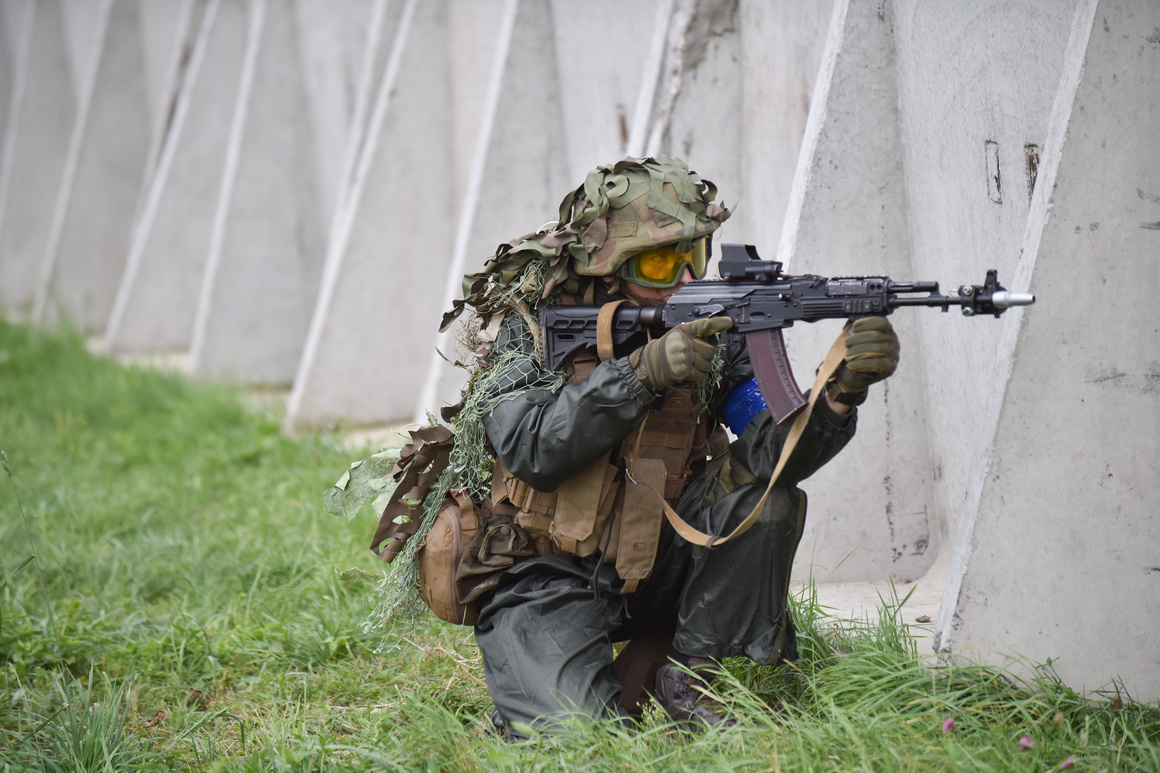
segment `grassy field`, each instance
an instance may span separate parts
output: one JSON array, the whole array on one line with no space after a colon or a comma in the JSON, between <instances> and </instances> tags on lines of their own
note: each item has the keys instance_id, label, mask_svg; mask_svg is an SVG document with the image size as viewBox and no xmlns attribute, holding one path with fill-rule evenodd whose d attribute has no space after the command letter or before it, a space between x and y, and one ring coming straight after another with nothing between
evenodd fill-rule
<instances>
[{"instance_id":1,"label":"grassy field","mask_svg":"<svg viewBox=\"0 0 1160 773\"><path fill-rule=\"evenodd\" d=\"M246 410L235 394L145 370L119 367L89 356L80 341L0 323L0 448L7 452L6 473L0 480L0 764L7 770L734 770L1160 770L1160 708L1109 695L1077 695L1060 685L1047 666L1030 686L981 668L933 667L923 662L892 607L874 628L826 624L807 589L795 604L804 654L795 667L776 670L734 662L723 696L743 718L743 725L717 735L686 735L652 712L632 731L580 723L564 737L509 744L489 730L490 703L470 630L429 620L380 632L364 631L381 566L365 547L375 519L368 511L349 523L322 512L322 494L360 452L342 448L327 434L292 440L280 436L277 418Z\"/></svg>"}]
</instances>

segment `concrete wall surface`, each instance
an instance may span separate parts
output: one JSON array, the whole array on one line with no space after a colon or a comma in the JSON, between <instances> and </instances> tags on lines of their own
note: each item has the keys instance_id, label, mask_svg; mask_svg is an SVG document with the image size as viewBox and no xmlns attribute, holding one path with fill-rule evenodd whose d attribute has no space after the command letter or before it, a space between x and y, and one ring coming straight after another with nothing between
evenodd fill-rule
<instances>
[{"instance_id":1,"label":"concrete wall surface","mask_svg":"<svg viewBox=\"0 0 1160 773\"><path fill-rule=\"evenodd\" d=\"M770 243L766 257L783 260L792 272L835 276L884 275L904 280L917 278L911 266L892 22L889 8L843 0L836 4L813 100L816 106L805 129L801 163L788 199L787 215L778 254ZM888 575L900 580L916 580L924 574L937 552L938 517L933 494L918 328L919 315L932 312L905 310L892 317L905 353L899 374L871 392L851 448L816 475L809 485L817 493L798 557L798 576L808 572L818 580L845 581ZM835 321L795 327L787 335L796 372L807 381L842 326ZM852 485L860 492L856 499L831 499L828 493Z\"/></svg>"},{"instance_id":2,"label":"concrete wall surface","mask_svg":"<svg viewBox=\"0 0 1160 773\"><path fill-rule=\"evenodd\" d=\"M191 343L191 367L195 373L263 385L288 385L293 378L317 294L323 259L325 214L319 198L320 183L311 156L312 143L306 83L302 73L301 39L314 31L302 28L293 4L258 0L252 4L250 34L226 157L226 165Z\"/></svg>"},{"instance_id":3,"label":"concrete wall surface","mask_svg":"<svg viewBox=\"0 0 1160 773\"><path fill-rule=\"evenodd\" d=\"M1024 315L982 485L978 513L968 538L958 538L939 624L940 649L992 661L999 652L1038 663L1049 659L1067 683L1089 689L1105 688L1116 677L1133 697L1152 701L1160 695L1160 653L1155 645L1160 617L1160 521L1154 518L1160 453L1160 310L1154 300L1160 289L1160 133L1160 6L1147 0L1102 0L1080 4L1068 45L1022 245L1023 264L1011 278L1030 285L1041 301Z\"/></svg>"},{"instance_id":4,"label":"concrete wall surface","mask_svg":"<svg viewBox=\"0 0 1160 773\"><path fill-rule=\"evenodd\" d=\"M114 302L130 244L131 233L143 185L150 147L150 118L144 56L142 19L138 0L110 0L95 23L96 43L89 48L94 60L85 68L79 91L78 110L48 236L33 315L41 324L54 324L62 316L83 329L103 330ZM106 37L117 43L106 44Z\"/></svg>"},{"instance_id":5,"label":"concrete wall surface","mask_svg":"<svg viewBox=\"0 0 1160 773\"><path fill-rule=\"evenodd\" d=\"M201 16L187 66L181 74L175 105L157 164L150 179L106 332L106 347L114 353L185 350L191 345L198 300L207 260L231 123L228 119L236 103L246 45L248 17L244 0L210 0Z\"/></svg>"},{"instance_id":6,"label":"concrete wall surface","mask_svg":"<svg viewBox=\"0 0 1160 773\"><path fill-rule=\"evenodd\" d=\"M31 314L66 159L77 108L76 89L68 59L63 16L59 0L37 0L28 11L19 41L19 67L15 70L3 151L4 174L0 179L0 300L8 314L25 317Z\"/></svg>"},{"instance_id":7,"label":"concrete wall surface","mask_svg":"<svg viewBox=\"0 0 1160 773\"><path fill-rule=\"evenodd\" d=\"M362 425L407 414L414 406L422 371L414 362L426 363L435 334L443 282L453 243L448 217L453 210L454 160L451 119L449 50L439 44L447 23L447 4L412 0L402 6L400 18L390 23L390 53L348 195L331 234L319 303L312 321L287 412L288 426L315 425L337 419L334 405L346 406L342 415ZM400 288L408 288L409 302L399 304ZM384 243L383 233L393 236Z\"/></svg>"},{"instance_id":8,"label":"concrete wall surface","mask_svg":"<svg viewBox=\"0 0 1160 773\"><path fill-rule=\"evenodd\" d=\"M0 306L7 316L76 322L115 353L177 353L195 376L290 389L286 430L404 422L456 401L463 385L457 329L438 334L439 317L497 246L556 218L559 201L594 167L626 155L675 154L713 182L734 212L718 241L749 242L792 272L939 281L944 292L981 281L992 267L1008 289L1037 292L1038 304L992 319L904 308L892 317L904 348L898 373L870 392L853 445L805 484L812 503L795 576L823 581L912 580L943 599L934 637L940 655L991 662L1052 660L1069 685L1097 690L1117 678L1136 699L1160 699L1157 527L1150 508L1158 495L1159 351L1160 145L1156 142L1160 63L1160 6L1153 0L823 0L646 0L642 2L535 0L3 0L0 4ZM795 369L805 383L841 326L797 325L786 336Z\"/></svg>"}]
</instances>

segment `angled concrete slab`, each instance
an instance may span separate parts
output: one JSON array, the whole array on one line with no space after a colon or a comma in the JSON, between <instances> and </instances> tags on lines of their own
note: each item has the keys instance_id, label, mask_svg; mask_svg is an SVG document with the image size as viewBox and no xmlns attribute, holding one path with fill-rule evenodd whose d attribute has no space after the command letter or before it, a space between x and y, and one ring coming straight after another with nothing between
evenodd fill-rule
<instances>
[{"instance_id":1,"label":"angled concrete slab","mask_svg":"<svg viewBox=\"0 0 1160 773\"><path fill-rule=\"evenodd\" d=\"M0 188L4 186L3 179L5 171L4 139L9 130L9 117L14 106L15 97L14 93L18 70L22 69L27 55L27 42L24 32L25 22L31 5L30 0L24 0L13 4L0 7Z\"/></svg>"},{"instance_id":2,"label":"angled concrete slab","mask_svg":"<svg viewBox=\"0 0 1160 773\"><path fill-rule=\"evenodd\" d=\"M1089 690L1114 689L1113 679L1136 701L1160 700L1160 677L1155 642L1160 610L1160 521L1156 518L1160 441L1160 267L1160 102L1160 6L1146 0L1083 1L1076 13L1049 128L1044 137L1030 214L1022 240L1024 256L1014 281L1028 281L1039 302L1024 313L1018 335L1011 335L1014 355L995 430L994 452L982 472L978 513L954 563L938 631L942 651L999 663L1003 654L1040 663L1048 660L1068 685Z\"/></svg>"},{"instance_id":3,"label":"angled concrete slab","mask_svg":"<svg viewBox=\"0 0 1160 773\"><path fill-rule=\"evenodd\" d=\"M889 10L869 4L838 0L829 30L778 253L767 251L763 258L782 260L788 273L828 276L886 275L903 282L915 279L909 256L909 227L904 190L893 31ZM871 389L867 402L859 410L858 434L844 452L802 486L810 495L810 512L797 559L796 576L837 583L886 577L908 582L923 576L937 552L937 530L923 392L923 358L918 342L918 314L936 312L906 309L892 316L892 322L901 339L903 358L896 376ZM803 389L842 326L842 320L797 325L784 334Z\"/></svg>"},{"instance_id":4,"label":"angled concrete slab","mask_svg":"<svg viewBox=\"0 0 1160 773\"><path fill-rule=\"evenodd\" d=\"M17 0L0 7L0 187L3 187L3 178L5 173L4 140L9 130L10 119L15 101L15 87L19 71L24 67L28 52L28 39L25 33L26 24L32 4L31 0Z\"/></svg>"},{"instance_id":5,"label":"angled concrete slab","mask_svg":"<svg viewBox=\"0 0 1160 773\"><path fill-rule=\"evenodd\" d=\"M542 3L512 0L505 5L504 20L495 49L496 55L467 190L457 229L455 245L441 302L430 318L438 325L438 317L461 293L461 275L480 266L498 245L557 217L560 197L575 183L569 181L557 67L549 9ZM410 405L421 420L428 410L437 413L440 407L458 402L464 379L463 370L451 367L444 358L456 358L454 328L434 339L436 353L429 356L426 384ZM544 41L538 46L520 45L525 40ZM526 105L537 105L536 111L527 111Z\"/></svg>"},{"instance_id":6,"label":"angled concrete slab","mask_svg":"<svg viewBox=\"0 0 1160 773\"><path fill-rule=\"evenodd\" d=\"M381 43L390 51L352 182L331 235L323 283L288 408L286 423L289 428L315 426L344 418L357 425L409 416L417 399L418 383L437 327L444 272L452 247L446 216L454 209L454 162L450 96L451 52L447 44L448 10L446 3L411 0L402 6L402 17L391 25L397 34Z\"/></svg>"},{"instance_id":7,"label":"angled concrete slab","mask_svg":"<svg viewBox=\"0 0 1160 773\"><path fill-rule=\"evenodd\" d=\"M328 216L335 212L349 177L349 170L346 162L362 128L354 126L357 120L365 121L365 99L360 93L368 42L378 40L381 33L370 34L374 25L382 26L388 3L360 0L297 0L294 7L297 15L308 118L312 130L310 155L318 185L320 210ZM372 61L382 62L382 46L376 46L378 57Z\"/></svg>"},{"instance_id":8,"label":"angled concrete slab","mask_svg":"<svg viewBox=\"0 0 1160 773\"><path fill-rule=\"evenodd\" d=\"M191 345L191 366L195 374L258 385L289 385L292 381L316 298L324 254L325 219L319 204L317 180L309 160L311 143L297 17L291 4L258 0L254 4L247 53L227 151L227 159Z\"/></svg>"},{"instance_id":9,"label":"angled concrete slab","mask_svg":"<svg viewBox=\"0 0 1160 773\"><path fill-rule=\"evenodd\" d=\"M195 315L210 245L210 238L224 171L231 114L236 103L247 37L248 19L245 0L210 0L201 19L181 84L164 145L135 228L127 262L106 331L106 344L113 353L121 353L188 348L192 339Z\"/></svg>"},{"instance_id":10,"label":"angled concrete slab","mask_svg":"<svg viewBox=\"0 0 1160 773\"><path fill-rule=\"evenodd\" d=\"M677 0L670 25L663 77L653 109L647 149L650 154L660 153L680 157L694 170L714 182L725 195L727 203L736 201L742 190L742 154L738 152L742 138L742 89L740 15L738 3L713 0Z\"/></svg>"},{"instance_id":11,"label":"angled concrete slab","mask_svg":"<svg viewBox=\"0 0 1160 773\"><path fill-rule=\"evenodd\" d=\"M19 49L22 49L23 30L30 19L35 0L11 0L0 5L0 47L8 58L11 65L15 66Z\"/></svg>"},{"instance_id":12,"label":"angled concrete slab","mask_svg":"<svg viewBox=\"0 0 1160 773\"><path fill-rule=\"evenodd\" d=\"M1052 100L1059 79L1075 4L1044 0L1015 4L988 1L962 6L906 0L893 6L903 153L914 277L940 280L946 290L964 284L982 284L987 268L997 268L1000 281L1016 290L1021 242L1029 210L1028 147L1042 147L1047 133ZM956 551L961 548L974 518L1013 351L1004 343L1019 315L967 320L956 313L918 315L926 390L927 414L937 505Z\"/></svg>"},{"instance_id":13,"label":"angled concrete slab","mask_svg":"<svg viewBox=\"0 0 1160 773\"><path fill-rule=\"evenodd\" d=\"M130 245L132 226L141 196L150 146L149 109L145 77L140 8L138 0L112 0L97 24L94 63L80 91L79 107L46 248L33 316L43 324L54 324L63 316L83 330L104 331L120 282Z\"/></svg>"},{"instance_id":14,"label":"angled concrete slab","mask_svg":"<svg viewBox=\"0 0 1160 773\"><path fill-rule=\"evenodd\" d=\"M740 191L722 191L727 204L737 206L725 232L729 240L753 243L772 255L779 240L818 73L832 16L833 2L799 3L770 3L759 0L742 0L739 7L741 89L741 152L745 160Z\"/></svg>"},{"instance_id":15,"label":"angled concrete slab","mask_svg":"<svg viewBox=\"0 0 1160 773\"><path fill-rule=\"evenodd\" d=\"M140 6L144 69L147 83L146 91L149 108L151 133L156 137L163 133L177 97L177 88L182 78L181 70L192 51L201 16L207 5L207 0L173 0L161 3L139 0Z\"/></svg>"},{"instance_id":16,"label":"angled concrete slab","mask_svg":"<svg viewBox=\"0 0 1160 773\"><path fill-rule=\"evenodd\" d=\"M458 221L472 175L474 158L489 97L489 79L494 67L497 43L501 41L500 32L505 23L509 0L482 0L474 3L450 3L448 10L448 41L450 48L451 73L450 86L454 108L452 119L452 144L454 156L454 223Z\"/></svg>"},{"instance_id":17,"label":"angled concrete slab","mask_svg":"<svg viewBox=\"0 0 1160 773\"><path fill-rule=\"evenodd\" d=\"M69 64L63 18L59 0L39 0L30 6L18 45L25 52L19 57L23 65L15 72L9 120L3 147L4 176L0 176L0 305L10 314L22 317L30 316L34 302L76 113L76 91Z\"/></svg>"},{"instance_id":18,"label":"angled concrete slab","mask_svg":"<svg viewBox=\"0 0 1160 773\"><path fill-rule=\"evenodd\" d=\"M646 32L654 23L663 2L659 0L632 3L604 0L586 3L581 13L570 0L553 0L550 4L561 92L569 96L562 103L570 185L579 185L588 173L598 165L612 163L627 155L636 101L639 95L641 76L649 51Z\"/></svg>"},{"instance_id":19,"label":"angled concrete slab","mask_svg":"<svg viewBox=\"0 0 1160 773\"><path fill-rule=\"evenodd\" d=\"M61 8L64 24L67 58L74 82L80 84L90 77L95 53L100 46L101 33L104 23L103 18L107 12L107 7L112 0L57 0Z\"/></svg>"}]
</instances>

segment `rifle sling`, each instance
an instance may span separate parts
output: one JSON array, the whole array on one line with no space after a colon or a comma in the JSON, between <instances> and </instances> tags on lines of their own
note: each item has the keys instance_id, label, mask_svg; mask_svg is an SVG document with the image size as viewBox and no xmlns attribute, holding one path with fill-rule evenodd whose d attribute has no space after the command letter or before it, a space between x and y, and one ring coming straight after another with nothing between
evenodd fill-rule
<instances>
[{"instance_id":1,"label":"rifle sling","mask_svg":"<svg viewBox=\"0 0 1160 773\"><path fill-rule=\"evenodd\" d=\"M600 362L614 358L613 325L616 311L622 304L626 303L628 299L622 299L604 304L598 313L597 324L597 349Z\"/></svg>"},{"instance_id":2,"label":"rifle sling","mask_svg":"<svg viewBox=\"0 0 1160 773\"><path fill-rule=\"evenodd\" d=\"M825 390L825 385L845 359L845 340L849 335L848 324L832 345L815 379L807 406L798 416L791 427L774 470L764 493L752 512L730 534L719 538L703 533L683 520L655 489L645 484L661 501L666 516L676 532L688 542L711 549L730 541L747 531L756 521L763 509L769 495L803 434L816 402Z\"/></svg>"}]
</instances>

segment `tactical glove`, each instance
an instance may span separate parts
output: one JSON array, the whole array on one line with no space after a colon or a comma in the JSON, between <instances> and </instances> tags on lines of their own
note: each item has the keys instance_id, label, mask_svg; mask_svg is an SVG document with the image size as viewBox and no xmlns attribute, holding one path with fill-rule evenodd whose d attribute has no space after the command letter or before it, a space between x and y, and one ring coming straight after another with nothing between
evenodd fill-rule
<instances>
[{"instance_id":1,"label":"tactical glove","mask_svg":"<svg viewBox=\"0 0 1160 773\"><path fill-rule=\"evenodd\" d=\"M732 327L732 321L727 317L713 317L681 324L669 331L659 339L651 342L631 354L629 362L642 382L647 388L655 390L663 389L682 382L700 382L706 378L710 369L716 346L702 339Z\"/></svg>"},{"instance_id":2,"label":"tactical glove","mask_svg":"<svg viewBox=\"0 0 1160 773\"><path fill-rule=\"evenodd\" d=\"M846 352L844 361L837 370L836 378L844 389L851 392L859 392L893 374L898 363L900 348L899 341L889 321L884 317L869 317L855 320L850 329L850 334L846 341Z\"/></svg>"}]
</instances>

